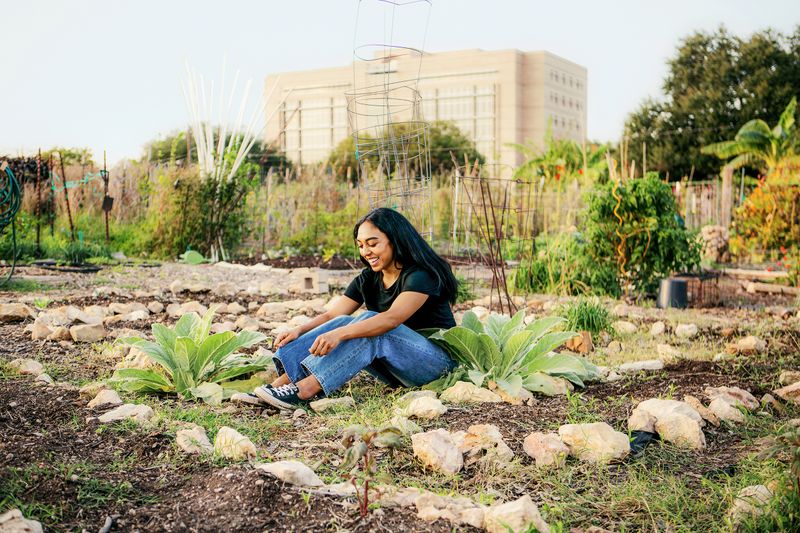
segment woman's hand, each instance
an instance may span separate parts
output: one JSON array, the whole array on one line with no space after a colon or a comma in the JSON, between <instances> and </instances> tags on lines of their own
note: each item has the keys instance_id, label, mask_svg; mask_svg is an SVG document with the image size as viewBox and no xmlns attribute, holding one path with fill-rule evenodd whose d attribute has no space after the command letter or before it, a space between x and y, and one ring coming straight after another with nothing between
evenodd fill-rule
<instances>
[{"instance_id":1,"label":"woman's hand","mask_svg":"<svg viewBox=\"0 0 800 533\"><path fill-rule=\"evenodd\" d=\"M317 337L308 352L313 355L322 356L326 355L340 344L343 335L342 328L339 328L322 334Z\"/></svg>"},{"instance_id":2,"label":"woman's hand","mask_svg":"<svg viewBox=\"0 0 800 533\"><path fill-rule=\"evenodd\" d=\"M290 330L282 332L276 337L274 345L276 349L284 346L294 340L298 338L301 334L300 328L295 328Z\"/></svg>"}]
</instances>

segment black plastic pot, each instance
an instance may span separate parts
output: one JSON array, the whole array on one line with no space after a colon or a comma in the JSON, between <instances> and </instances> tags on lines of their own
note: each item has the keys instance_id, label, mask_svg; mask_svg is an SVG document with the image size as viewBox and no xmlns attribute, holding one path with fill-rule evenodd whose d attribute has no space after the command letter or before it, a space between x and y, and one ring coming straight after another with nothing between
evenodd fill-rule
<instances>
[{"instance_id":1,"label":"black plastic pot","mask_svg":"<svg viewBox=\"0 0 800 533\"><path fill-rule=\"evenodd\" d=\"M663 309L671 307L674 308L686 308L688 302L687 285L687 281L684 279L667 278L660 281L659 293L657 302L657 306Z\"/></svg>"}]
</instances>

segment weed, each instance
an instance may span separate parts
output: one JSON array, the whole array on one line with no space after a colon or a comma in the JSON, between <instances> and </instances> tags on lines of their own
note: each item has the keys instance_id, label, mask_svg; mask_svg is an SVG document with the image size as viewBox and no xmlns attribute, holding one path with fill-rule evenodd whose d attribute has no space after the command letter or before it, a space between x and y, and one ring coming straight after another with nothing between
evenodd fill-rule
<instances>
[{"instance_id":1,"label":"weed","mask_svg":"<svg viewBox=\"0 0 800 533\"><path fill-rule=\"evenodd\" d=\"M571 331L589 331L594 337L603 331L611 331L611 320L609 312L603 305L598 298L587 298L583 297L562 306L559 310L558 314L568 320L564 328Z\"/></svg>"}]
</instances>

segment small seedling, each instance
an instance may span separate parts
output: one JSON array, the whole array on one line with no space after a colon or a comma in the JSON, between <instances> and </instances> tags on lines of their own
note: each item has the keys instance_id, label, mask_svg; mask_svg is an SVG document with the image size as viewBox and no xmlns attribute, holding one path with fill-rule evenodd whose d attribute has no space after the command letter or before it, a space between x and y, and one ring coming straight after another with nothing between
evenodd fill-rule
<instances>
[{"instance_id":1,"label":"small seedling","mask_svg":"<svg viewBox=\"0 0 800 533\"><path fill-rule=\"evenodd\" d=\"M355 488L361 517L366 517L369 506L369 488L375 469L375 460L372 451L372 447L387 448L391 451L400 447L402 433L398 428L388 427L377 430L358 425L353 425L344 430L342 443L345 449L344 461L341 466L349 472L358 467L355 474L351 476L351 482ZM363 480L360 493L357 481L358 476Z\"/></svg>"}]
</instances>

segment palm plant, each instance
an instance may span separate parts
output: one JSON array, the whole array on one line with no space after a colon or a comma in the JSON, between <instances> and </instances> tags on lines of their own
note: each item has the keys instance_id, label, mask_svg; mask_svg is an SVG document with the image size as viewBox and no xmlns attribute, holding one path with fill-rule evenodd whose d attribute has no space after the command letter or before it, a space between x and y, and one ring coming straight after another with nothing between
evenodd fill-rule
<instances>
[{"instance_id":1,"label":"palm plant","mask_svg":"<svg viewBox=\"0 0 800 533\"><path fill-rule=\"evenodd\" d=\"M267 337L259 332L242 331L238 333L228 332L209 335L214 311L213 307L201 318L195 312L183 315L172 329L160 324L152 324L152 330L155 342L137 338L125 338L120 341L140 350L160 366L154 369L118 369L112 377L111 382L116 383L124 390L133 392L156 393L177 393L186 399L197 398L212 404L217 404L237 390L227 386L233 378L263 370L272 362L269 356L254 358L236 353L238 349L253 346Z\"/></svg>"},{"instance_id":2,"label":"palm plant","mask_svg":"<svg viewBox=\"0 0 800 533\"><path fill-rule=\"evenodd\" d=\"M721 159L733 158L725 165L735 170L745 166L757 166L762 170L768 171L772 169L785 157L793 155L794 149L796 97L793 97L781 115L777 125L771 129L764 120L755 119L748 122L740 128L734 139L711 144L703 147L700 151L705 154L715 155Z\"/></svg>"}]
</instances>

